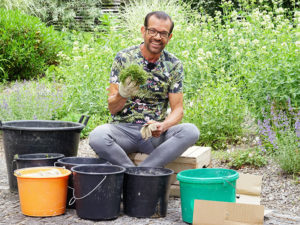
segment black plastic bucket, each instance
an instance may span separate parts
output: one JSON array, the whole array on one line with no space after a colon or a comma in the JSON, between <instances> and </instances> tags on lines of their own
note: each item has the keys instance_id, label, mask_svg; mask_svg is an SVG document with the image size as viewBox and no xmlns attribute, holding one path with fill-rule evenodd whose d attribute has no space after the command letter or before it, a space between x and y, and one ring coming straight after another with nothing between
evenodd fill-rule
<instances>
[{"instance_id":1,"label":"black plastic bucket","mask_svg":"<svg viewBox=\"0 0 300 225\"><path fill-rule=\"evenodd\" d=\"M98 220L107 220L114 219L118 217L120 213L120 207L121 197L123 182L124 173L126 169L120 166L110 165L79 165L81 166L76 166L71 169L73 173L74 195L76 202L76 212L79 217L83 219Z\"/></svg>"},{"instance_id":2,"label":"black plastic bucket","mask_svg":"<svg viewBox=\"0 0 300 225\"><path fill-rule=\"evenodd\" d=\"M124 209L124 213L129 216L142 218L146 218L165 217L167 212L168 200L169 199L171 176L175 171L169 169L163 168L139 167L132 167L127 169L124 175L123 202Z\"/></svg>"},{"instance_id":3,"label":"black plastic bucket","mask_svg":"<svg viewBox=\"0 0 300 225\"><path fill-rule=\"evenodd\" d=\"M108 165L110 165L110 163L106 160L100 158L82 157L67 157L59 159L55 162L54 166L64 167L69 170L70 170L75 166L89 164ZM68 186L67 200L66 207L71 208L75 208L75 204L70 205L69 202L73 196L73 192L72 190L73 186L73 182L72 173L69 177Z\"/></svg>"},{"instance_id":4,"label":"black plastic bucket","mask_svg":"<svg viewBox=\"0 0 300 225\"><path fill-rule=\"evenodd\" d=\"M37 153L33 154L23 154L19 155L19 154L14 156L14 161L16 164L16 168L19 169L31 167L36 167L53 166L56 161L64 157L64 155L60 153Z\"/></svg>"},{"instance_id":5,"label":"black plastic bucket","mask_svg":"<svg viewBox=\"0 0 300 225\"><path fill-rule=\"evenodd\" d=\"M15 169L13 165L13 159L16 154L50 153L60 153L66 156L75 156L77 155L80 133L87 123L89 118L88 116L82 115L78 123L59 121L37 120L29 120L11 121L3 123L0 122L0 128L3 132L3 136L4 150L6 159L8 178L10 189L12 191L17 191L17 181L13 174Z\"/></svg>"}]
</instances>

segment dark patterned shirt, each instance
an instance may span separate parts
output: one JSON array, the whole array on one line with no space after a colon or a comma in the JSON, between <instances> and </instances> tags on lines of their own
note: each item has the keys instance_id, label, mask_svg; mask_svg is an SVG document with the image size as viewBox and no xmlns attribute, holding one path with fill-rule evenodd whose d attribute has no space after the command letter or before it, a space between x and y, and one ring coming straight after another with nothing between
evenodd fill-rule
<instances>
[{"instance_id":1,"label":"dark patterned shirt","mask_svg":"<svg viewBox=\"0 0 300 225\"><path fill-rule=\"evenodd\" d=\"M112 123L128 123L143 124L151 120L159 121L161 122L167 117L168 99L168 93L182 93L183 77L183 70L182 63L172 54L164 50L163 50L159 59L154 64L149 62L143 57L139 46L133 46L117 53L113 63L110 78L110 83L114 83L119 84L119 75L121 70L132 64L137 64L143 67L145 71L149 73L149 77L144 85L140 86L138 94L127 100L123 109L114 115L112 115Z\"/></svg>"}]
</instances>

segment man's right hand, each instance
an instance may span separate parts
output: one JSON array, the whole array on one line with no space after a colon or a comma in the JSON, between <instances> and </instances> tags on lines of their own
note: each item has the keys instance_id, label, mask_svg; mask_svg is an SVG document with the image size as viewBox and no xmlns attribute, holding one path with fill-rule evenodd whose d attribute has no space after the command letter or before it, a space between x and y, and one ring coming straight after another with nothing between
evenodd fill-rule
<instances>
[{"instance_id":1,"label":"man's right hand","mask_svg":"<svg viewBox=\"0 0 300 225\"><path fill-rule=\"evenodd\" d=\"M139 90L139 87L134 80L133 82L130 77L127 77L124 82L123 84L122 81L119 85L119 94L124 98L128 98L132 96L135 96Z\"/></svg>"}]
</instances>

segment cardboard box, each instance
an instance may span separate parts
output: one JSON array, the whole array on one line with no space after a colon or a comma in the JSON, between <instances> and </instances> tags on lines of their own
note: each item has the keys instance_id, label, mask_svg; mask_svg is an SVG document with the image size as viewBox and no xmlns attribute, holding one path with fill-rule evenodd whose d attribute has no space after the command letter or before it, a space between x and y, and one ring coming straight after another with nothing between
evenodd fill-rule
<instances>
[{"instance_id":1,"label":"cardboard box","mask_svg":"<svg viewBox=\"0 0 300 225\"><path fill-rule=\"evenodd\" d=\"M239 173L239 178L236 183L236 188L237 198L236 203L199 200L195 200L194 204L193 223L195 225L263 225L264 219L264 206L260 205L260 197L262 180L262 176L253 175L249 174L245 174Z\"/></svg>"}]
</instances>

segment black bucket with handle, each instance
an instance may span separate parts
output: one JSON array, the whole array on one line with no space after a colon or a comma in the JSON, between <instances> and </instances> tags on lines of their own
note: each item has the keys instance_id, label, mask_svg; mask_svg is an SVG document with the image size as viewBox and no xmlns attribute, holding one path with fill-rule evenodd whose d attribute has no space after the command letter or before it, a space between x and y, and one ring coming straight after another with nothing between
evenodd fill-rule
<instances>
[{"instance_id":1,"label":"black bucket with handle","mask_svg":"<svg viewBox=\"0 0 300 225\"><path fill-rule=\"evenodd\" d=\"M58 153L35 153L33 154L16 154L13 161L16 163L16 168L19 169L32 167L36 167L53 166L56 161L64 157L64 154Z\"/></svg>"},{"instance_id":2,"label":"black bucket with handle","mask_svg":"<svg viewBox=\"0 0 300 225\"><path fill-rule=\"evenodd\" d=\"M83 219L98 220L108 220L115 219L119 216L120 212L121 195L122 191L124 173L126 169L124 167L113 165L80 165L72 168L73 176L74 194L71 200L70 205L74 200L76 204L76 212L79 217Z\"/></svg>"},{"instance_id":3,"label":"black bucket with handle","mask_svg":"<svg viewBox=\"0 0 300 225\"><path fill-rule=\"evenodd\" d=\"M108 161L100 158L86 157L67 157L59 159L54 163L54 165L60 167L64 167L69 170L71 170L74 166L83 165L88 165L92 164L99 165L111 165ZM74 185L73 187L73 182L72 173L69 177L68 186L67 200L66 207L71 208L75 208L75 204L73 203L71 206L69 203L71 199L73 196L73 191Z\"/></svg>"},{"instance_id":4,"label":"black bucket with handle","mask_svg":"<svg viewBox=\"0 0 300 225\"><path fill-rule=\"evenodd\" d=\"M13 162L15 155L41 153L59 153L63 154L67 157L72 156L76 156L78 151L78 146L82 129L86 126L90 116L82 115L78 123L61 121L41 120L23 120L3 122L0 121L0 128L3 132L3 141L5 154L9 185L11 191L17 191L17 182L16 178L13 174L14 170L16 169Z\"/></svg>"},{"instance_id":5,"label":"black bucket with handle","mask_svg":"<svg viewBox=\"0 0 300 225\"><path fill-rule=\"evenodd\" d=\"M133 217L144 218L166 217L171 181L171 177L174 172L173 170L165 168L137 167L131 167L126 170L124 176L123 201L124 213L129 216Z\"/></svg>"}]
</instances>

